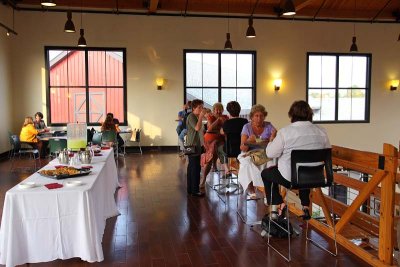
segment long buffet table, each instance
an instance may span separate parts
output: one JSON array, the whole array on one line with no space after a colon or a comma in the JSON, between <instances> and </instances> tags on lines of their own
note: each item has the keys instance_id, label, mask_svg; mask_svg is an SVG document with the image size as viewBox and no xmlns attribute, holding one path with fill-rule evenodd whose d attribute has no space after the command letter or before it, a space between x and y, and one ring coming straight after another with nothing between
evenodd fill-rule
<instances>
[{"instance_id":1,"label":"long buffet table","mask_svg":"<svg viewBox=\"0 0 400 267\"><path fill-rule=\"evenodd\" d=\"M66 259L77 257L89 262L98 262L103 261L102 239L107 218L119 215L114 197L115 190L118 185L117 171L112 149L102 151L102 156L94 157L92 161L92 172L87 176L58 180L44 177L35 172L23 182L35 182L36 186L32 188L22 189L17 185L6 193L0 231L0 264L11 266L27 263L47 262L57 259ZM43 185L57 182L63 184L62 188L49 190ZM42 169L52 169L58 164L58 160L54 160ZM75 180L82 181L82 185L73 187L65 186Z\"/></svg>"}]
</instances>

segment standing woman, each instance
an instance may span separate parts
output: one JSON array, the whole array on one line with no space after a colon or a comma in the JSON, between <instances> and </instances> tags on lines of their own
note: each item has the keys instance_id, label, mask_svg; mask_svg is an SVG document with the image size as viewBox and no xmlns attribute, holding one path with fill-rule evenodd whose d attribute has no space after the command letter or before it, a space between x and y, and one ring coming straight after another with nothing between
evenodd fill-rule
<instances>
[{"instance_id":1,"label":"standing woman","mask_svg":"<svg viewBox=\"0 0 400 267\"><path fill-rule=\"evenodd\" d=\"M201 193L199 189L200 177L201 166L200 165L200 159L202 146L204 142L203 137L203 133L204 131L202 122L205 112L203 108L204 101L198 99L192 100L192 112L188 115L186 123L187 127L187 137L186 142L187 146L196 146L196 153L192 155L188 155L188 159L189 161L187 169L187 191L188 195L200 197L204 196L204 193Z\"/></svg>"},{"instance_id":2,"label":"standing woman","mask_svg":"<svg viewBox=\"0 0 400 267\"><path fill-rule=\"evenodd\" d=\"M20 141L26 143L35 148L38 149L39 153L42 153L42 143L39 139L38 141L37 135L39 134L39 130L35 129L33 121L33 118L29 116L30 117L25 117L25 118L20 134ZM41 156L44 157L43 153Z\"/></svg>"}]
</instances>

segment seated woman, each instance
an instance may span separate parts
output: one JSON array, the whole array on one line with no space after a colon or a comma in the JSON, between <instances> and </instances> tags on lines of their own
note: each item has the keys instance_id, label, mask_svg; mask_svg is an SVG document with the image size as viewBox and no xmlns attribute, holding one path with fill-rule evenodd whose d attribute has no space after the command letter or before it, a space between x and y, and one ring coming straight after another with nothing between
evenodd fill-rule
<instances>
[{"instance_id":1,"label":"seated woman","mask_svg":"<svg viewBox=\"0 0 400 267\"><path fill-rule=\"evenodd\" d=\"M111 115L107 114L105 121L102 124L101 128L101 132L110 131L115 131L113 132L117 133L117 129L115 124ZM114 142L108 142L107 146L113 146L114 144Z\"/></svg>"},{"instance_id":2,"label":"seated woman","mask_svg":"<svg viewBox=\"0 0 400 267\"><path fill-rule=\"evenodd\" d=\"M35 112L35 118L34 125L35 129L40 130L45 130L47 128L45 123L43 119L43 114L41 112L37 112L36 114Z\"/></svg>"},{"instance_id":3,"label":"seated woman","mask_svg":"<svg viewBox=\"0 0 400 267\"><path fill-rule=\"evenodd\" d=\"M279 192L279 185L282 185L289 189L291 185L291 151L301 149L305 150L329 148L331 147L326 131L320 126L312 124L312 120L313 112L307 102L303 101L295 101L290 108L288 114L291 121L291 124L279 130L275 138L273 137L266 149L267 156L273 158L278 158L278 166L273 167L266 169L262 172L262 177L267 195L267 200L269 204L275 205L279 205L278 215L284 214L283 210L286 206ZM299 190L299 195L304 212L303 219L308 220L310 217L309 209L310 201L309 197L310 189ZM271 186L272 188L272 203L271 200Z\"/></svg>"},{"instance_id":4,"label":"seated woman","mask_svg":"<svg viewBox=\"0 0 400 267\"><path fill-rule=\"evenodd\" d=\"M239 116L241 108L240 104L236 101L231 101L227 104L226 108L229 114L229 119L225 121L221 129L221 134L225 136L226 140L225 141L229 139L229 143L224 145L225 153L227 153L227 149L229 149L230 153L236 156L240 154L241 134L244 125L248 123L248 120L244 118L240 118ZM229 168L225 168L225 176L229 176L230 172ZM226 158L224 163L228 165L228 159ZM225 147L229 144L229 148ZM236 168L237 170L237 165Z\"/></svg>"},{"instance_id":5,"label":"seated woman","mask_svg":"<svg viewBox=\"0 0 400 267\"><path fill-rule=\"evenodd\" d=\"M215 103L213 106L213 113L208 115L207 116L207 130L204 136L204 145L206 153L211 151L212 155L212 159L205 163L204 169L203 171L203 175L200 182L200 189L204 191L206 178L210 171L213 164L215 166L217 158L219 157L221 163L224 163L224 155L221 153L217 153L219 146L223 146L224 142L224 137L220 134L220 130L223 124L228 118L227 116L222 114L223 112L223 105L220 103ZM222 149L219 150L222 151Z\"/></svg>"},{"instance_id":6,"label":"seated woman","mask_svg":"<svg viewBox=\"0 0 400 267\"><path fill-rule=\"evenodd\" d=\"M20 133L20 141L28 144L34 148L38 150L41 157L45 157L42 151L42 143L37 137L40 131L36 129L35 129L32 117L28 116L27 118L26 116Z\"/></svg>"},{"instance_id":7,"label":"seated woman","mask_svg":"<svg viewBox=\"0 0 400 267\"><path fill-rule=\"evenodd\" d=\"M248 190L249 195L251 199L255 199L256 197L254 186L259 187L265 187L261 177L261 171L267 166L264 164L257 166L252 162L251 157L247 155L247 151L254 149L258 141L268 141L276 132L276 130L270 122L264 121L268 113L267 112L264 106L258 104L252 107L250 113L250 122L244 125L241 134L241 144L240 148L242 152L238 157L240 164L238 175L238 179L243 188L244 191Z\"/></svg>"}]
</instances>

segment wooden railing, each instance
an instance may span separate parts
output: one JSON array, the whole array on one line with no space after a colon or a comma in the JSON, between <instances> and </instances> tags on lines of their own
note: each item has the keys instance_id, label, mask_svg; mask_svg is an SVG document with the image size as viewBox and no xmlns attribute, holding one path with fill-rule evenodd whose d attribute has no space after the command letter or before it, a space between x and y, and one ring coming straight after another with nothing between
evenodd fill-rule
<instances>
[{"instance_id":1,"label":"wooden railing","mask_svg":"<svg viewBox=\"0 0 400 267\"><path fill-rule=\"evenodd\" d=\"M394 223L394 205L400 205L400 194L395 194L395 188L396 180L400 181L398 171L398 150L393 146L388 144L384 144L382 154L356 150L337 146L332 146L332 161L334 165L340 166L346 169L368 174L371 176L368 182L364 182L348 177L344 175L335 173L334 178L335 183L357 190L358 194L349 206L339 201L333 199L333 212L336 216L336 239L338 243L363 260L373 266L393 266L393 252L396 239L396 235ZM351 226L353 233L355 228L360 232L379 238L379 244L377 253L370 250L366 250L352 242L346 235L345 230ZM333 226L332 209L330 203L332 198L324 194L321 189L314 189L311 199L313 203L321 207L325 215L327 224ZM360 211L360 207L372 197L380 199L380 204L379 217L374 217L369 214ZM333 239L335 235L333 228L329 227L317 220L311 219L309 223L318 230L327 236ZM293 205L289 205L290 211L300 216L303 212Z\"/></svg>"}]
</instances>

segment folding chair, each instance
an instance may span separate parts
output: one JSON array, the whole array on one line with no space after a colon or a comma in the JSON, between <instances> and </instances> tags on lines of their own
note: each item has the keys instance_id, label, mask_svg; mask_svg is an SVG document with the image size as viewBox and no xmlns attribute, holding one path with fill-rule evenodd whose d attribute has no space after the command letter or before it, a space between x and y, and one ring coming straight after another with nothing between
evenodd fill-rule
<instances>
[{"instance_id":1,"label":"folding chair","mask_svg":"<svg viewBox=\"0 0 400 267\"><path fill-rule=\"evenodd\" d=\"M286 189L286 204L288 207L288 190L297 189L297 190L308 189L315 189L319 190L323 187L331 187L333 183L333 174L331 153L331 149L306 150L293 150L291 153L291 187ZM291 262L291 238L289 209L287 207L286 211L287 225L287 229L283 228L272 219L272 212L270 215L268 229L271 229L271 223L274 223L278 227L286 232L288 237L288 256L283 255L280 251L271 244L270 239L271 239L269 233L268 236L267 244L288 262ZM311 242L322 249L334 256L337 256L337 251L336 232L334 218L331 218L331 212L333 213L333 201L331 198L331 205L332 211L325 215L325 219L328 221L329 226L333 228L334 236L334 250L333 252L325 248L320 244L314 240L311 239L308 234L309 226L307 219L306 232L306 240ZM271 204L272 202L272 185L271 187Z\"/></svg>"},{"instance_id":2,"label":"folding chair","mask_svg":"<svg viewBox=\"0 0 400 267\"><path fill-rule=\"evenodd\" d=\"M139 151L141 152L138 152L142 155L143 154L141 146L141 131L143 130L139 129L135 129L133 132L132 136L130 140L132 142L137 143L138 148L139 146Z\"/></svg>"},{"instance_id":3,"label":"folding chair","mask_svg":"<svg viewBox=\"0 0 400 267\"><path fill-rule=\"evenodd\" d=\"M110 130L106 131L103 131L101 137L101 142L103 143L107 143L111 145L113 147L116 158L118 159L118 142L117 135L116 131Z\"/></svg>"}]
</instances>

